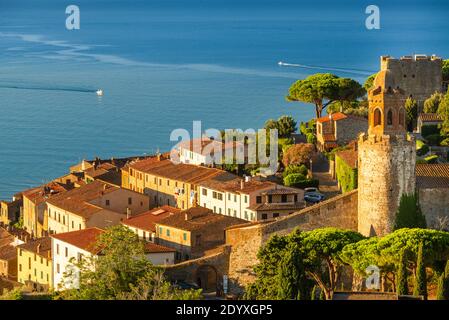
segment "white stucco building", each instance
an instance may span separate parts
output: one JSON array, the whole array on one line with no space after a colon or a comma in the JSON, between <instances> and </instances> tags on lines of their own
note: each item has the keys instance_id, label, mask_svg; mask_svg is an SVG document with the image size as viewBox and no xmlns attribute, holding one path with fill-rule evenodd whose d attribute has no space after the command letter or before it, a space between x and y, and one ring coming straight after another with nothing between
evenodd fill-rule
<instances>
[{"instance_id":1,"label":"white stucco building","mask_svg":"<svg viewBox=\"0 0 449 320\"><path fill-rule=\"evenodd\" d=\"M51 235L52 241L51 247L53 262L53 275L54 287L56 291L67 289L77 288L78 286L77 278L79 275L79 271L72 263L88 257L96 256L100 250L95 244L99 237L104 231L98 228L87 228L87 229ZM68 280L64 277L64 273L72 270L75 276L71 278L74 281Z\"/></svg>"}]
</instances>

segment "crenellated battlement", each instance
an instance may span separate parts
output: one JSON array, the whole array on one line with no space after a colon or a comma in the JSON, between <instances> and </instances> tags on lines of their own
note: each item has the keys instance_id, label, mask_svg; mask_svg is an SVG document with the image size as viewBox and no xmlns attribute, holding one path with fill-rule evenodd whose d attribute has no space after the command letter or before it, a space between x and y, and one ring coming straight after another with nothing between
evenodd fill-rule
<instances>
[{"instance_id":1,"label":"crenellated battlement","mask_svg":"<svg viewBox=\"0 0 449 320\"><path fill-rule=\"evenodd\" d=\"M383 145L387 146L393 143L400 145L405 144L415 143L415 136L408 134L397 134L399 135L387 134L381 135L361 133L358 138L359 144L366 144L379 145L379 146Z\"/></svg>"}]
</instances>

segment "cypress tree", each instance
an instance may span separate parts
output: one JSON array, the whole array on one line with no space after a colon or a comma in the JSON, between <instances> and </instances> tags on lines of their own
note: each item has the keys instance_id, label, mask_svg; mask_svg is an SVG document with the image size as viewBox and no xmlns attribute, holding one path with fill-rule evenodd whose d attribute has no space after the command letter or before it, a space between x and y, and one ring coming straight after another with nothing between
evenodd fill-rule
<instances>
[{"instance_id":1,"label":"cypress tree","mask_svg":"<svg viewBox=\"0 0 449 320\"><path fill-rule=\"evenodd\" d=\"M317 287L318 286L314 285L311 293L311 300L316 300L317 296Z\"/></svg>"},{"instance_id":2,"label":"cypress tree","mask_svg":"<svg viewBox=\"0 0 449 320\"><path fill-rule=\"evenodd\" d=\"M413 294L416 296L423 296L426 301L427 299L427 286L426 271L424 263L423 255L423 243L420 243L418 251L415 279L414 288Z\"/></svg>"},{"instance_id":3,"label":"cypress tree","mask_svg":"<svg viewBox=\"0 0 449 320\"><path fill-rule=\"evenodd\" d=\"M326 300L326 299L325 295L324 290L321 289L320 292L319 300Z\"/></svg>"},{"instance_id":4,"label":"cypress tree","mask_svg":"<svg viewBox=\"0 0 449 320\"><path fill-rule=\"evenodd\" d=\"M449 259L446 263L446 264L445 270L443 274L444 278L443 285L442 291L443 289L443 296L445 300L449 300Z\"/></svg>"},{"instance_id":5,"label":"cypress tree","mask_svg":"<svg viewBox=\"0 0 449 320\"><path fill-rule=\"evenodd\" d=\"M279 266L278 281L278 298L283 300L298 299L298 301L301 297L301 291L304 279L304 274L301 257L297 246L291 246L286 252Z\"/></svg>"},{"instance_id":6,"label":"cypress tree","mask_svg":"<svg viewBox=\"0 0 449 320\"><path fill-rule=\"evenodd\" d=\"M416 193L413 194L402 194L401 197L399 206L396 215L394 230L397 230L403 228L426 228L426 222L425 217L422 212L419 203Z\"/></svg>"},{"instance_id":7,"label":"cypress tree","mask_svg":"<svg viewBox=\"0 0 449 320\"><path fill-rule=\"evenodd\" d=\"M437 294L437 300L446 300L445 293L445 284L446 278L445 280L445 275L443 272L438 279Z\"/></svg>"},{"instance_id":8,"label":"cypress tree","mask_svg":"<svg viewBox=\"0 0 449 320\"><path fill-rule=\"evenodd\" d=\"M398 267L397 294L400 295L408 295L408 281L407 262L406 255L405 251L402 251L400 257L400 262Z\"/></svg>"}]
</instances>

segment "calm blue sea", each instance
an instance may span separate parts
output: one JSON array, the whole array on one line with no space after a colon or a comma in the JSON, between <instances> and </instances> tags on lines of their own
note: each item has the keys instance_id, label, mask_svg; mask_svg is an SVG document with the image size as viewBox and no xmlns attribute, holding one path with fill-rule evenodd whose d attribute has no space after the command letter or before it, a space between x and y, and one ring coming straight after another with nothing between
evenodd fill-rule
<instances>
[{"instance_id":1,"label":"calm blue sea","mask_svg":"<svg viewBox=\"0 0 449 320\"><path fill-rule=\"evenodd\" d=\"M390 54L396 56L417 53L437 54L449 58L448 1L375 1L381 10L381 30L368 31L365 27L365 9L372 1L341 0L337 1L259 0L158 0L136 1L100 0L0 0L0 198L8 198L14 193L64 174L69 166L84 158L138 155L169 149L173 144L168 137L174 128L191 129L193 120L201 120L204 128L259 128L269 118L276 118L284 114L292 115L299 121L313 117L313 107L285 102L284 97L291 83L312 73L327 71L361 80L378 68L380 54ZM65 7L71 4L77 4L81 11L81 30L69 31L65 28ZM307 67L280 67L278 61L303 65ZM104 88L105 95L99 99L94 92L98 88Z\"/></svg>"}]
</instances>

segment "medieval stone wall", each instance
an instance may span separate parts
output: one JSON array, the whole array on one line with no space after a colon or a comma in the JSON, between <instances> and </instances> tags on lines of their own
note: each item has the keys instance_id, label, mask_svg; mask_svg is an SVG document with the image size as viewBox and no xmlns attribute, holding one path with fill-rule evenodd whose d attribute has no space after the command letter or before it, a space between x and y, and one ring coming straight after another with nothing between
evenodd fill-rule
<instances>
[{"instance_id":1,"label":"medieval stone wall","mask_svg":"<svg viewBox=\"0 0 449 320\"><path fill-rule=\"evenodd\" d=\"M349 115L347 118L340 120L336 122L335 133L337 140L338 144L346 144L353 140L356 140L359 134L367 131L368 127L368 120L362 117L353 116Z\"/></svg>"},{"instance_id":2,"label":"medieval stone wall","mask_svg":"<svg viewBox=\"0 0 449 320\"><path fill-rule=\"evenodd\" d=\"M419 194L419 200L421 209L426 218L427 227L437 229L449 229L449 188L428 188L424 189L422 188L418 190Z\"/></svg>"},{"instance_id":3,"label":"medieval stone wall","mask_svg":"<svg viewBox=\"0 0 449 320\"><path fill-rule=\"evenodd\" d=\"M212 267L216 271L218 280L222 279L224 275L228 273L229 265L229 259L230 247L226 246L221 246L215 250L209 255L199 258L190 260L176 264L172 265L168 265L160 266L163 268L165 276L172 281L184 281L190 283L196 283L196 276L198 268L202 266L208 266Z\"/></svg>"},{"instance_id":4,"label":"medieval stone wall","mask_svg":"<svg viewBox=\"0 0 449 320\"><path fill-rule=\"evenodd\" d=\"M358 172L358 183L359 197L358 212L359 216L358 221L358 231L367 236L377 235L381 236L391 232L393 228L395 218L395 214L398 207L401 195L404 193L410 194L415 192L415 176L416 150L414 138L404 135L392 136L384 135L380 137L372 135L368 137L363 134L359 137L358 163L359 167Z\"/></svg>"},{"instance_id":5,"label":"medieval stone wall","mask_svg":"<svg viewBox=\"0 0 449 320\"><path fill-rule=\"evenodd\" d=\"M357 230L357 204L358 194L356 189L345 194L333 198L313 206L304 209L298 212L271 222L244 225L231 228L226 231L226 244L231 247L229 266L230 292L237 294L242 292L244 287L255 280L255 275L252 268L258 263L257 253L262 245L270 239L272 235L276 234L283 235L288 234L296 228L306 231L326 227L334 227L346 229Z\"/></svg>"}]
</instances>

